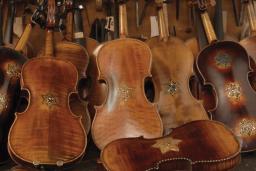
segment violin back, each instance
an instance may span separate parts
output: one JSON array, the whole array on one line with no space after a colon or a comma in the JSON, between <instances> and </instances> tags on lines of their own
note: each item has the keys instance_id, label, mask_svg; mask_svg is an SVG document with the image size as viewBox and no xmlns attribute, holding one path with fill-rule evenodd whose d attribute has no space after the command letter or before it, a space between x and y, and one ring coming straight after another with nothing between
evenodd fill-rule
<instances>
[{"instance_id":1,"label":"violin back","mask_svg":"<svg viewBox=\"0 0 256 171\"><path fill-rule=\"evenodd\" d=\"M190 92L189 83L190 78L193 74L193 68L194 58L192 53L185 45L182 41L176 38L170 38L166 41L162 41L158 38L152 38L147 42L152 52L153 57L152 76L154 84L156 95L154 100L157 104L163 123L165 131L165 134L171 131L172 129L194 120L204 120L208 119L208 115L205 110L201 102L195 99Z\"/></svg>"},{"instance_id":2,"label":"violin back","mask_svg":"<svg viewBox=\"0 0 256 171\"><path fill-rule=\"evenodd\" d=\"M36 58L31 60L24 65L21 77L21 87L29 92L29 104L27 109L22 113L17 113L16 118L9 132L9 141L8 143L9 151L14 160L22 164L29 165L44 165L59 166L71 164L81 158L84 153L86 145L86 134L81 122L81 117L76 116L70 111L69 100L70 95L76 91L76 86L78 78L77 71L74 65L66 61L45 57L41 58Z\"/></svg>"},{"instance_id":3,"label":"violin back","mask_svg":"<svg viewBox=\"0 0 256 171\"><path fill-rule=\"evenodd\" d=\"M179 169L181 163L185 163L183 166L189 169L189 164L184 161L188 161L192 165L192 170L201 171L218 171L231 169L240 163L240 145L233 133L222 124L219 122L207 120L201 120L199 121L193 121L175 129L167 136L155 139L131 138L117 140L107 145L101 154L101 159L107 170L116 171L149 171L158 170L155 168L173 168L173 170ZM177 161L177 166L173 165L175 161Z\"/></svg>"},{"instance_id":4,"label":"violin back","mask_svg":"<svg viewBox=\"0 0 256 171\"><path fill-rule=\"evenodd\" d=\"M249 65L249 59L247 54L245 50L242 46L237 43L228 41L221 41L213 44L205 48L200 54L197 59L197 67L204 82L204 84L209 84L214 87L215 92L216 96L216 107L210 111L214 120L217 120L222 122L229 126L235 134L243 139L243 151L248 151L255 150L256 146L256 133L255 129L256 125L256 110L255 106L256 94L250 84L248 77L248 73L251 72Z\"/></svg>"},{"instance_id":5,"label":"violin back","mask_svg":"<svg viewBox=\"0 0 256 171\"><path fill-rule=\"evenodd\" d=\"M100 78L106 81L108 88L108 95L106 100L102 106L96 108L96 114L92 126L92 136L96 145L101 149L106 145L112 141L120 138L144 136L146 138L152 138L161 136L163 129L161 120L155 105L148 102L144 93L144 81L146 77L150 76L151 60L151 54L149 48L143 42L133 39L119 39L103 44L97 55L97 62Z\"/></svg>"}]
</instances>

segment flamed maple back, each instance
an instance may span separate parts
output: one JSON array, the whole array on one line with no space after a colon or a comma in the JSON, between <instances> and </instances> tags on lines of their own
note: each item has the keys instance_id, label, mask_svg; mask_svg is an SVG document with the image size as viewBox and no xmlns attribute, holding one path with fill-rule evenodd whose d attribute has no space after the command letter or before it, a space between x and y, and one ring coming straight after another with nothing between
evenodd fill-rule
<instances>
[{"instance_id":1,"label":"flamed maple back","mask_svg":"<svg viewBox=\"0 0 256 171\"><path fill-rule=\"evenodd\" d=\"M16 113L16 118L10 130L8 138L8 144L9 152L14 160L22 165L59 167L68 165L82 158L84 153L87 142L86 132L82 124L81 117L73 114L70 109L70 96L73 94L77 95L76 87L78 80L78 72L75 66L70 62L54 58L53 28L55 23L55 0L48 0L48 6L47 27L45 49L45 56L33 59L26 63L23 67L21 75L21 87L29 93L29 100L27 109L21 113Z\"/></svg>"},{"instance_id":2,"label":"flamed maple back","mask_svg":"<svg viewBox=\"0 0 256 171\"><path fill-rule=\"evenodd\" d=\"M198 121L193 121L176 128L168 135L164 137L154 139L134 138L129 138L117 140L107 145L101 153L101 159L107 170L116 171L148 171L161 170L158 168L163 168L163 171L167 168L175 170L181 169L185 169L189 170L191 164L192 170L199 171L222 171L231 169L238 165L240 161L240 144L232 132L221 123L219 122L208 120L202 120ZM175 161L177 162L175 166Z\"/></svg>"},{"instance_id":3,"label":"flamed maple back","mask_svg":"<svg viewBox=\"0 0 256 171\"><path fill-rule=\"evenodd\" d=\"M110 142L116 139L127 137L133 137L142 136L149 138L158 137L162 135L162 123L155 105L148 102L144 93L144 79L148 76L150 76L151 54L149 48L139 41L132 39L120 39L105 43L100 50L97 57L97 62L100 75L100 78L105 80L108 86L108 97L104 104L100 107L96 108L96 113L92 127L92 135L97 146L101 149Z\"/></svg>"}]
</instances>

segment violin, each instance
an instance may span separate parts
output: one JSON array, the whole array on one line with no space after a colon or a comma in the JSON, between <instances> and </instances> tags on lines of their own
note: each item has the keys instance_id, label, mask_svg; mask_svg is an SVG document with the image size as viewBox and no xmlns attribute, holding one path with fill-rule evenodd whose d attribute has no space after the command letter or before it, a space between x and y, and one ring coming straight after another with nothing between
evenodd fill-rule
<instances>
[{"instance_id":1,"label":"violin","mask_svg":"<svg viewBox=\"0 0 256 171\"><path fill-rule=\"evenodd\" d=\"M194 1L201 14L202 23L203 23L209 45L201 51L197 58L196 64L200 79L203 85L207 85L212 86L215 96L214 100L215 104L215 107L209 111L209 112L214 120L220 121L227 125L234 133L234 134L242 139L242 151L245 152L254 150L256 146L256 133L255 129L256 117L255 118L256 110L254 103L256 99L256 94L249 82L248 75L251 71L249 63L249 57L244 48L238 43L230 41L217 41L217 39L209 18L207 11L207 2L204 0Z\"/></svg>"},{"instance_id":2,"label":"violin","mask_svg":"<svg viewBox=\"0 0 256 171\"><path fill-rule=\"evenodd\" d=\"M64 37L64 40L57 44L56 43L55 50L55 55L57 58L69 61L76 66L79 76L79 81L77 87L79 96L75 96L73 93L70 99L70 105L71 109L74 113L75 114L79 116L82 116L83 125L87 133L88 134L90 130L91 123L91 119L89 113L87 109L87 102L82 100L86 94L84 92L87 84L81 82L85 82L80 80L85 80L86 76L86 72L89 62L89 56L87 50L82 46L78 44L73 42L73 38L74 32L73 33L74 19L73 13L74 9L74 4L73 0L66 0L64 4L65 5L66 21L66 29Z\"/></svg>"},{"instance_id":3,"label":"violin","mask_svg":"<svg viewBox=\"0 0 256 171\"><path fill-rule=\"evenodd\" d=\"M154 100L156 103L163 122L164 128L164 135L168 134L174 128L194 120L204 120L208 119L208 115L205 110L201 102L195 99L192 95L189 88L189 81L193 73L193 68L194 58L192 53L188 47L186 47L183 41L177 38L169 36L169 33L165 22L163 8L163 1L156 1L158 10L158 17L160 32L160 37L151 38L147 43L151 49L153 62L152 67L152 76L155 89L155 98Z\"/></svg>"},{"instance_id":4,"label":"violin","mask_svg":"<svg viewBox=\"0 0 256 171\"><path fill-rule=\"evenodd\" d=\"M54 41L53 29L55 26L55 0L48 0L47 27L45 49L45 55L42 57L33 58L24 65L21 72L21 88L29 93L29 101L28 106L25 111L21 113L17 113L13 124L9 132L8 141L8 150L13 160L22 165L33 167L62 167L73 164L81 159L84 154L87 142L86 132L82 124L81 117L74 115L70 109L69 101L73 93L77 94L76 88L78 80L78 72L75 66L70 62L54 57Z\"/></svg>"},{"instance_id":5,"label":"violin","mask_svg":"<svg viewBox=\"0 0 256 171\"><path fill-rule=\"evenodd\" d=\"M75 3L74 14L74 41L87 49L87 50L89 57L89 62L88 67L86 72L87 78L88 79L82 79L79 85L87 87L88 89L87 91L83 91L82 95L82 99L87 101L88 103L88 110L90 114L91 118L93 118L95 113L95 110L94 105L98 106L102 104L103 104L104 101L107 93L106 85L104 83L100 83L97 79L98 75L98 71L96 62L96 58L93 54L94 51L99 44L96 40L85 36L84 32L83 23L82 10L83 10L81 2L76 1Z\"/></svg>"},{"instance_id":6,"label":"violin","mask_svg":"<svg viewBox=\"0 0 256 171\"><path fill-rule=\"evenodd\" d=\"M155 170L167 171L183 169L189 170L204 171L208 170L215 171L220 171L232 169L239 164L241 159L240 152L240 146L239 142L233 133L221 123L219 122L208 120L197 120L173 129L173 131L168 135L160 138L150 139L145 139L141 137L120 139L112 142L105 147L101 153L101 160L105 168L112 171L157 171Z\"/></svg>"},{"instance_id":7,"label":"violin","mask_svg":"<svg viewBox=\"0 0 256 171\"><path fill-rule=\"evenodd\" d=\"M248 54L250 57L250 65L255 72L256 66L256 57L255 53L256 47L255 49L256 35L256 18L253 5L252 4L249 0L243 0L243 2L247 10L248 18L251 32L251 36L250 36L246 38L241 40L240 43L246 50ZM253 72L251 73L249 78L252 86L253 87L255 91L256 89L256 80L255 82L256 76L254 72Z\"/></svg>"},{"instance_id":8,"label":"violin","mask_svg":"<svg viewBox=\"0 0 256 171\"><path fill-rule=\"evenodd\" d=\"M144 92L144 81L146 77L150 76L151 62L151 53L149 47L144 43L135 39L125 38L127 34L127 24L126 1L119 1L119 7L120 39L115 40L104 43L97 51L96 61L99 72L99 78L106 82L108 89L107 98L101 106L97 106L95 116L92 125L92 137L96 146L100 149L102 149L109 143L114 140L122 138L143 136L146 138L160 137L163 132L163 127L161 119L155 105L148 102Z\"/></svg>"}]
</instances>

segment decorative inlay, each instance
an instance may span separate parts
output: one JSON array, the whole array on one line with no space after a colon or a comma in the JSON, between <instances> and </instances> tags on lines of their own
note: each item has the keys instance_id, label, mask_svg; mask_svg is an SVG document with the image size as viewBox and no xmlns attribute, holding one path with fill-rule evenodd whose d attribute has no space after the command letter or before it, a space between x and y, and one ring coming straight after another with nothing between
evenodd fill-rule
<instances>
[{"instance_id":1,"label":"decorative inlay","mask_svg":"<svg viewBox=\"0 0 256 171\"><path fill-rule=\"evenodd\" d=\"M7 99L5 95L0 93L0 111L2 111L7 108Z\"/></svg>"},{"instance_id":2,"label":"decorative inlay","mask_svg":"<svg viewBox=\"0 0 256 171\"><path fill-rule=\"evenodd\" d=\"M45 104L50 108L55 105L57 105L57 97L50 93L45 94L47 95L42 95L43 100L43 104Z\"/></svg>"},{"instance_id":3,"label":"decorative inlay","mask_svg":"<svg viewBox=\"0 0 256 171\"><path fill-rule=\"evenodd\" d=\"M33 161L33 165L35 166L39 166L40 164L40 162L38 161Z\"/></svg>"},{"instance_id":4,"label":"decorative inlay","mask_svg":"<svg viewBox=\"0 0 256 171\"><path fill-rule=\"evenodd\" d=\"M243 136L249 136L256 135L256 121L252 120L244 119L241 121L240 122L240 134Z\"/></svg>"},{"instance_id":5,"label":"decorative inlay","mask_svg":"<svg viewBox=\"0 0 256 171\"><path fill-rule=\"evenodd\" d=\"M221 52L220 53L219 52L215 58L215 62L218 68L223 69L229 68L231 65L232 59L228 54Z\"/></svg>"},{"instance_id":6,"label":"decorative inlay","mask_svg":"<svg viewBox=\"0 0 256 171\"><path fill-rule=\"evenodd\" d=\"M167 92L172 95L172 96L176 94L179 88L178 87L178 83L174 81L170 80L170 82L168 84Z\"/></svg>"},{"instance_id":7,"label":"decorative inlay","mask_svg":"<svg viewBox=\"0 0 256 171\"><path fill-rule=\"evenodd\" d=\"M19 78L20 76L20 67L16 64L9 64L8 63L7 70L6 72L9 77L15 77Z\"/></svg>"},{"instance_id":8,"label":"decorative inlay","mask_svg":"<svg viewBox=\"0 0 256 171\"><path fill-rule=\"evenodd\" d=\"M63 166L64 162L62 161L58 161L57 160L56 165L59 167Z\"/></svg>"},{"instance_id":9,"label":"decorative inlay","mask_svg":"<svg viewBox=\"0 0 256 171\"><path fill-rule=\"evenodd\" d=\"M235 100L239 100L241 96L241 88L239 84L237 83L229 83L225 85L225 91L227 95L228 98Z\"/></svg>"},{"instance_id":10,"label":"decorative inlay","mask_svg":"<svg viewBox=\"0 0 256 171\"><path fill-rule=\"evenodd\" d=\"M164 138L156 140L156 143L153 145L151 146L160 150L162 154L164 154L170 151L174 151L178 152L179 150L178 144L182 141L181 140L175 139L174 139L171 137L168 137Z\"/></svg>"},{"instance_id":11,"label":"decorative inlay","mask_svg":"<svg viewBox=\"0 0 256 171\"><path fill-rule=\"evenodd\" d=\"M119 88L118 89L118 93L121 99L125 102L127 102L132 96L134 89L132 88L127 87L129 86L124 85Z\"/></svg>"}]
</instances>

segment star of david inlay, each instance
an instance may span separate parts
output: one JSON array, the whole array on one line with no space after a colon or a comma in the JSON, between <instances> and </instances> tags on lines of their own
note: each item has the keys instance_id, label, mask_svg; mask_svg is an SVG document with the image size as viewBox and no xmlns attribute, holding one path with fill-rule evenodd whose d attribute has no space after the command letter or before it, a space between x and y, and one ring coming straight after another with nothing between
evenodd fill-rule
<instances>
[{"instance_id":1,"label":"star of david inlay","mask_svg":"<svg viewBox=\"0 0 256 171\"><path fill-rule=\"evenodd\" d=\"M124 85L119 88L118 89L118 93L121 99L125 102L127 102L132 96L134 89L132 88L127 87L129 86Z\"/></svg>"},{"instance_id":2,"label":"star of david inlay","mask_svg":"<svg viewBox=\"0 0 256 171\"><path fill-rule=\"evenodd\" d=\"M2 111L7 108L7 99L5 95L0 93L0 111Z\"/></svg>"},{"instance_id":3,"label":"star of david inlay","mask_svg":"<svg viewBox=\"0 0 256 171\"><path fill-rule=\"evenodd\" d=\"M256 135L256 121L247 119L242 119L244 120L240 121L239 126L240 124L240 134L243 136L249 136Z\"/></svg>"},{"instance_id":4,"label":"star of david inlay","mask_svg":"<svg viewBox=\"0 0 256 171\"><path fill-rule=\"evenodd\" d=\"M48 94L42 95L43 101L42 103L45 104L50 108L55 105L57 105L58 101L57 102L57 97L50 93L46 93Z\"/></svg>"},{"instance_id":5,"label":"star of david inlay","mask_svg":"<svg viewBox=\"0 0 256 171\"><path fill-rule=\"evenodd\" d=\"M241 95L241 88L239 84L237 83L229 83L225 85L225 91L227 95L228 98L238 101L240 99Z\"/></svg>"},{"instance_id":6,"label":"star of david inlay","mask_svg":"<svg viewBox=\"0 0 256 171\"><path fill-rule=\"evenodd\" d=\"M16 64L8 64L7 69L7 71L6 72L9 77L18 77L19 79L20 75L20 67Z\"/></svg>"},{"instance_id":7,"label":"star of david inlay","mask_svg":"<svg viewBox=\"0 0 256 171\"><path fill-rule=\"evenodd\" d=\"M178 83L174 81L170 80L170 81L167 86L169 87L167 87L167 91L171 96L172 94L172 96L176 94L178 90Z\"/></svg>"},{"instance_id":8,"label":"star of david inlay","mask_svg":"<svg viewBox=\"0 0 256 171\"><path fill-rule=\"evenodd\" d=\"M165 138L164 138L156 140L156 143L151 146L154 148L156 148L160 150L162 154L164 154L170 151L174 151L178 152L179 151L179 147L178 146L180 142L182 142L181 140L172 138L173 137L167 137Z\"/></svg>"},{"instance_id":9,"label":"star of david inlay","mask_svg":"<svg viewBox=\"0 0 256 171\"><path fill-rule=\"evenodd\" d=\"M229 68L231 65L232 60L230 56L228 54L224 53L219 53L215 58L215 62L218 68L223 69Z\"/></svg>"}]
</instances>

